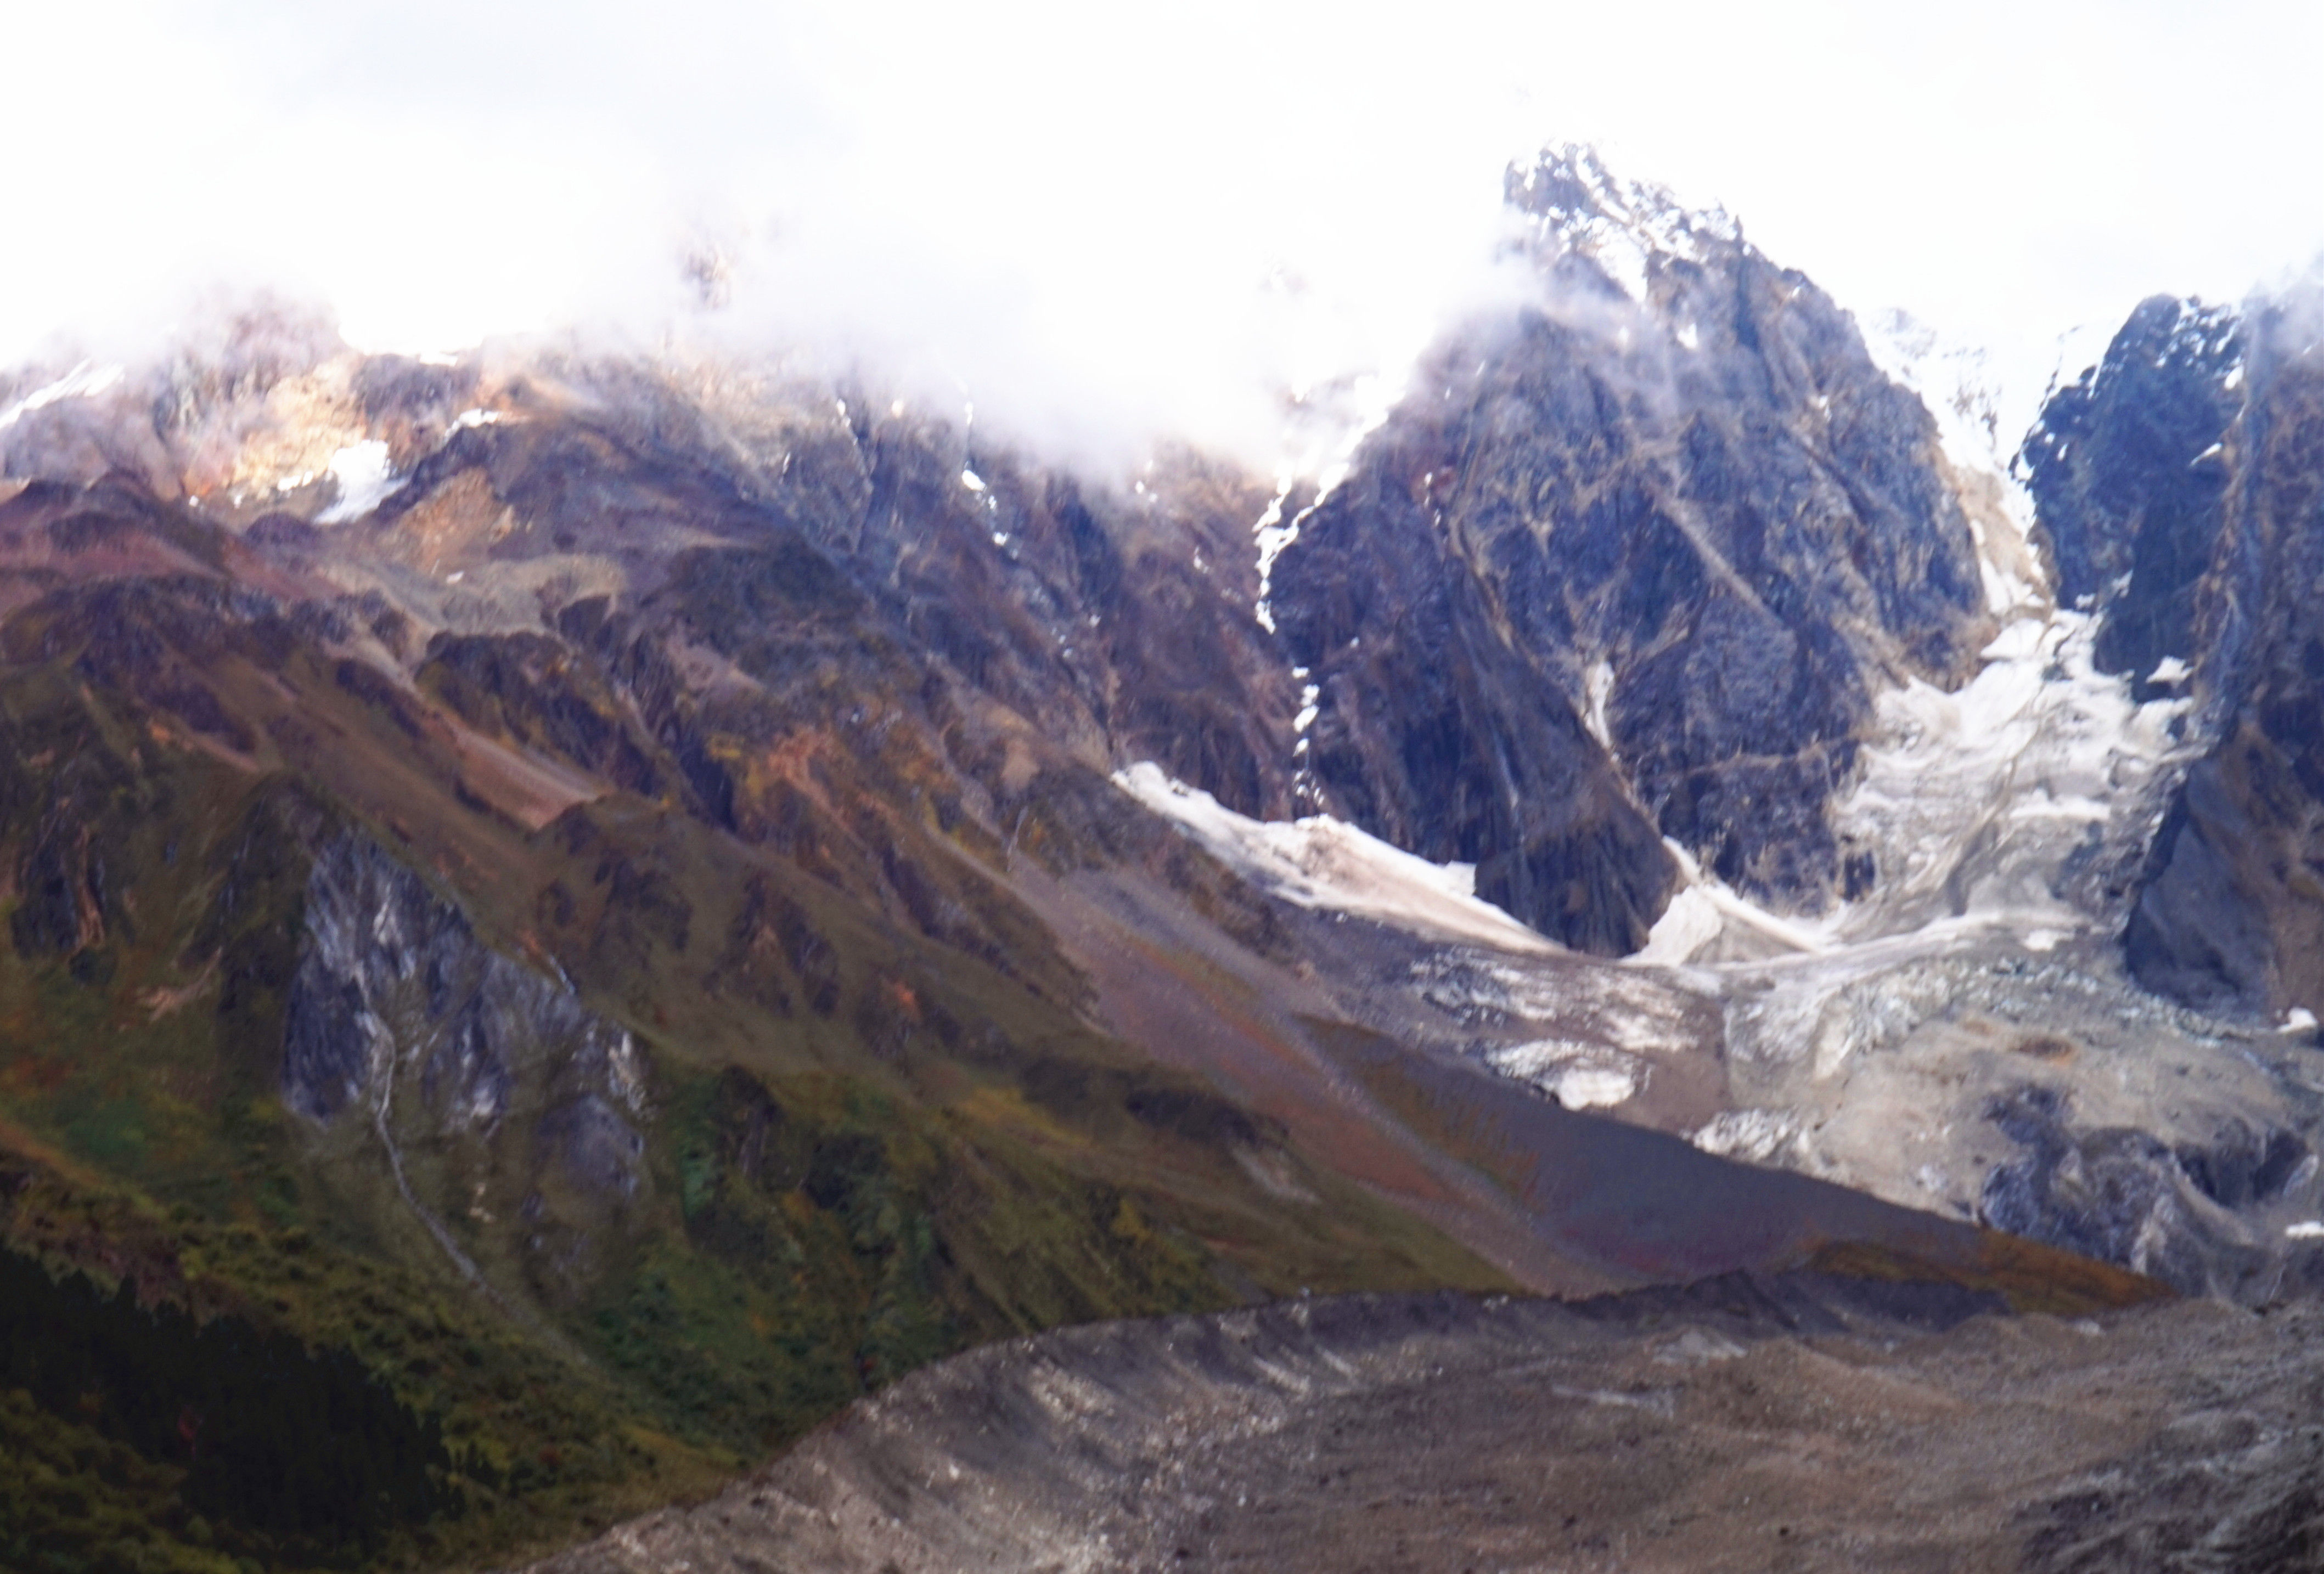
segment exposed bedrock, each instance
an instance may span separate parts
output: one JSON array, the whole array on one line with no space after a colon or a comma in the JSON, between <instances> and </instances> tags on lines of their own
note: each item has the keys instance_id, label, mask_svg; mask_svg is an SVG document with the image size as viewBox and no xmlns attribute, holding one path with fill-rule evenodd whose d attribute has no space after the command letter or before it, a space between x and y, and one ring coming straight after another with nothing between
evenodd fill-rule
<instances>
[{"instance_id":1,"label":"exposed bedrock","mask_svg":"<svg viewBox=\"0 0 2324 1574\"><path fill-rule=\"evenodd\" d=\"M1360 450L1351 476L1308 515L1273 569L1271 612L1320 692L1311 745L1312 797L1410 851L1479 864L1479 890L1557 938L1601 953L1636 949L1676 882L1658 840L1672 837L1745 892L1794 909L1821 909L1841 887L1843 858L1826 806L1849 778L1876 692L1908 676L1950 684L1962 675L1984 622L1972 538L1957 498L1940 474L1933 424L1917 400L1875 368L1850 318L1803 277L1765 259L1720 216L1686 216L1658 192L1610 180L1586 155L1565 154L1511 176L1511 202L1531 218L1545 303L1460 336L1427 362L1413 395Z\"/></svg>"},{"instance_id":2,"label":"exposed bedrock","mask_svg":"<svg viewBox=\"0 0 2324 1574\"><path fill-rule=\"evenodd\" d=\"M739 830L758 812L716 742L748 708L845 736L911 711L1007 826L1040 757L1110 769L1147 759L1256 817L1333 809L1416 853L1479 864L1479 890L1554 937L1600 954L1636 950L1679 880L1666 836L1742 889L1791 909L1820 909L1849 879L1826 805L1850 779L1876 693L1904 677L1960 677L1983 625L1974 545L1920 402L1874 367L1849 318L1803 277L1765 259L1722 214L1693 215L1569 150L1513 172L1507 192L1539 281L1534 302L1448 339L1320 507L1303 486L1277 501L1297 533L1264 576L1251 538L1269 499L1251 476L1183 452L1162 455L1128 492L1076 480L899 400L768 386L728 372L543 363L517 373L337 354L299 320L247 322L219 367L132 370L98 398L59 399L0 456L11 474L135 470L162 496L195 489L275 575L331 565L386 659L410 668L429 640L424 682L480 727L559 752L639 793L686 792ZM383 445L394 484L368 507L324 471L359 442ZM57 456L93 433L138 448L137 459ZM524 715L495 703L495 692L544 690ZM902 703L859 722L864 689Z\"/></svg>"},{"instance_id":3,"label":"exposed bedrock","mask_svg":"<svg viewBox=\"0 0 2324 1574\"><path fill-rule=\"evenodd\" d=\"M2038 511L2037 536L2050 550L2061 602L2105 614L2095 653L2100 670L2131 676L2141 701L2157 692L2150 676L2165 658L2197 658L2196 603L2219 540L2232 477L2222 443L2243 409L2244 330L2236 313L2157 296L2141 304L2114 337L2101 363L2051 398L2022 452L2021 464Z\"/></svg>"},{"instance_id":4,"label":"exposed bedrock","mask_svg":"<svg viewBox=\"0 0 2324 1574\"><path fill-rule=\"evenodd\" d=\"M2158 298L2137 309L2095 372L2053 398L2025 450L2027 471L2066 594L2090 599L2103 612L2098 658L2148 693L2180 689L2195 698L2187 741L2207 754L2189 769L2155 834L2124 937L2128 964L2142 984L2200 1008L2236 1018L2324 1009L2324 363L2311 341L2312 303L2298 297L2242 315Z\"/></svg>"},{"instance_id":5,"label":"exposed bedrock","mask_svg":"<svg viewBox=\"0 0 2324 1574\"><path fill-rule=\"evenodd\" d=\"M405 1201L467 1274L479 1271L445 1229L447 1217L485 1226L493 1240L468 1250L509 1247L540 1290L573 1290L601 1267L602 1232L625 1216L647 1185L645 1064L631 1036L584 1009L568 987L484 947L463 913L364 834L345 831L323 846L306 885L300 956L284 1010L281 1086L285 1104L326 1128L367 1128L388 1150L391 1175Z\"/></svg>"},{"instance_id":6,"label":"exposed bedrock","mask_svg":"<svg viewBox=\"0 0 2324 1574\"><path fill-rule=\"evenodd\" d=\"M2234 1126L2209 1146L2182 1144L2174 1149L2146 1132L2130 1128L2076 1128L2069 1124L2067 1100L2050 1089L2028 1087L1994 1099L1987 1115L2019 1148L2018 1156L1989 1172L1984 1184L1979 1214L1992 1226L2103 1260L2132 1266L2190 1294L2211 1293L2248 1302L2265 1301L2290 1280L2301 1284L2314 1274L2313 1254L2294 1252L2288 1265L2260 1247L2238 1241L2224 1213L2276 1201L2316 1173L2307 1144L2292 1131Z\"/></svg>"}]
</instances>

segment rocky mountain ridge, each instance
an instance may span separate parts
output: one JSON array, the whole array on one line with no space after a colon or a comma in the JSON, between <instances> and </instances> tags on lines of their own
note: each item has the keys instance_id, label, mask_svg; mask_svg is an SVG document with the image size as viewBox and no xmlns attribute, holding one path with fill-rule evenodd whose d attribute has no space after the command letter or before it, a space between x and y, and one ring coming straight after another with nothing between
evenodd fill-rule
<instances>
[{"instance_id":1,"label":"rocky mountain ridge","mask_svg":"<svg viewBox=\"0 0 2324 1574\"><path fill-rule=\"evenodd\" d=\"M2299 331L2307 308L2296 299L2239 312L2158 299L2142 305L2090 376L2060 394L2027 446L2028 461L2063 583L2105 609L2100 658L2145 687L2184 691L2192 702L2188 735L2200 752L2153 843L2125 937L2133 970L2150 988L2216 1010L2275 1017L2324 1010L2316 953L2319 911L2314 827L2323 779L2313 757L2323 712L2316 691L2324 665L2310 604L2324 559L2312 494L2314 348Z\"/></svg>"},{"instance_id":2,"label":"rocky mountain ridge","mask_svg":"<svg viewBox=\"0 0 2324 1574\"><path fill-rule=\"evenodd\" d=\"M1536 299L1459 329L1336 474L1285 485L1181 450L1118 482L1077 474L881 392L724 361L503 347L443 362L354 354L317 320L272 310L152 366L55 366L0 387L0 1143L12 1167L0 1243L171 1304L244 1310L358 1359L446 1425L466 1520L404 1528L397 1557L459 1561L708 1484L870 1390L964 1345L1102 1317L1213 1310L1310 1289L1596 1292L1796 1265L1820 1251L1982 1293L2147 1296L2153 1282L2262 1303L2324 1277L2324 1089L2282 1012L2306 999L2310 564L2304 353L2255 356L2243 319L2152 307L2031 440L2032 546L1833 301L1709 216L1563 149L1509 176Z\"/></svg>"},{"instance_id":3,"label":"rocky mountain ridge","mask_svg":"<svg viewBox=\"0 0 2324 1574\"><path fill-rule=\"evenodd\" d=\"M1939 477L1936 428L1917 400L1877 372L1849 318L1802 276L1775 268L1729 225L1679 215L1660 193L1611 180L1587 153L1571 150L1510 176L1510 203L1531 219L1545 305L1457 338L1424 366L1406 401L1275 561L1271 609L1318 694L1307 758L1310 801L1428 858L1478 865L1480 891L1554 938L1609 955L1638 949L1680 880L1664 838L1747 894L1812 913L1877 877L1831 829L1828 805L1849 778L1876 692L1908 676L1958 682L1985 628L1974 545L1960 503Z\"/></svg>"}]
</instances>

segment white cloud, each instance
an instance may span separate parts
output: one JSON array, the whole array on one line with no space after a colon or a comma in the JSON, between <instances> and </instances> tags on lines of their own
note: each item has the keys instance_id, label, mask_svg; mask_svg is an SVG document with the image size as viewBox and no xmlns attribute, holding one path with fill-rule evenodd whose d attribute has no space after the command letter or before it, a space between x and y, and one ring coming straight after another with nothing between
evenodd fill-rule
<instances>
[{"instance_id":1,"label":"white cloud","mask_svg":"<svg viewBox=\"0 0 2324 1574\"><path fill-rule=\"evenodd\" d=\"M2305 81L2324 41L2324 13L2247 0L2196 10L2150 0L1908 7L1828 4L1601 5L1047 5L449 4L305 6L281 0L46 5L0 0L12 64L0 248L0 361L68 329L101 350L154 333L207 284L270 282L330 299L357 342L425 348L569 323L650 335L683 301L675 259L688 243L717 243L735 260L734 321L762 334L906 363L905 384L1062 443L1128 445L1166 428L1265 456L1271 387L1405 360L1446 315L1484 292L1501 161L1526 144L1595 139L1618 169L1728 206L1762 245L1863 310L1893 304L1990 340L2035 345L2161 289L2228 297L2324 248L2324 207L2308 195L2319 138Z\"/></svg>"}]
</instances>

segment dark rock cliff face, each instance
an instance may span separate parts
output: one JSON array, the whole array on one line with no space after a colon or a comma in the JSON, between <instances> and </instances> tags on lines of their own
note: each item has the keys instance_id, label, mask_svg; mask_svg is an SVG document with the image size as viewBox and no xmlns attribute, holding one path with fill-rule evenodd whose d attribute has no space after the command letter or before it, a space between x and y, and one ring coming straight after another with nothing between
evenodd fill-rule
<instances>
[{"instance_id":1,"label":"dark rock cliff face","mask_svg":"<svg viewBox=\"0 0 2324 1574\"><path fill-rule=\"evenodd\" d=\"M2151 984L2198 1003L2245 1010L2324 1009L2324 379L2313 353L2259 364L2252 403L2236 443L2238 483L2203 591L2204 697L2218 744L2192 770L2155 850L2152 872L2126 938L2132 964Z\"/></svg>"},{"instance_id":2,"label":"dark rock cliff face","mask_svg":"<svg viewBox=\"0 0 2324 1574\"><path fill-rule=\"evenodd\" d=\"M1812 911L1843 888L1844 855L1824 817L1879 687L1908 676L1953 680L1974 648L1982 599L1970 530L1938 469L1933 424L1916 399L1875 368L1850 319L1802 275L1773 265L1721 217L1681 214L1659 192L1614 182L1585 155L1563 154L1511 177L1510 202L1529 216L1547 304L1472 331L1431 361L1415 394L1360 450L1351 476L1306 517L1274 569L1272 612L1320 692L1311 754L1314 799L1428 857L1477 861L1480 892L1570 943L1605 953L1635 948L1675 881L1664 835L1754 896Z\"/></svg>"},{"instance_id":3,"label":"dark rock cliff face","mask_svg":"<svg viewBox=\"0 0 2324 1574\"><path fill-rule=\"evenodd\" d=\"M2101 612L2100 663L2133 677L2142 698L2183 685L2193 700L2186 740L2203 753L2189 769L2154 840L2124 936L2128 965L2146 986L2201 1008L2239 1016L2324 1006L2324 376L2297 301L2250 316L2159 299L2141 305L2093 373L2053 399L2025 449L2025 465L2065 594ZM2187 666L2187 678L2154 683L2155 667L2172 658Z\"/></svg>"},{"instance_id":4,"label":"dark rock cliff face","mask_svg":"<svg viewBox=\"0 0 2324 1574\"><path fill-rule=\"evenodd\" d=\"M837 741L918 788L961 769L980 818L1015 824L1033 750L1102 771L1145 759L1259 818L1328 809L1427 858L1476 862L1480 892L1558 939L1599 953L1636 949L1678 881L1666 836L1757 897L1810 911L1877 873L1838 845L1825 816L1878 688L1907 675L1950 682L1975 645L1979 576L1924 410L1872 365L1849 318L1802 276L1770 263L1721 215L1694 216L1571 151L1513 173L1507 190L1540 300L1451 339L1320 506L1304 491L1277 501L1298 530L1263 584L1252 538L1269 500L1250 477L1190 455L1166 456L1127 492L1046 469L934 414L862 395L544 359L515 377L377 358L329 383L341 419L383 436L401 485L374 516L330 527L303 469L217 508L281 572L358 560L373 587L342 610L424 688L498 737L565 755L641 794L680 796L746 833L807 785L736 770L729 741L780 727ZM162 496L235 470L248 392L313 363L308 324L256 330L240 358L45 406L40 446L24 433L0 458L12 474L134 468ZM908 769L890 733L933 746Z\"/></svg>"},{"instance_id":5,"label":"dark rock cliff face","mask_svg":"<svg viewBox=\"0 0 2324 1574\"><path fill-rule=\"evenodd\" d=\"M2324 353L2310 345L2273 352L2263 361L2248 433L2247 482L2239 490L2233 538L2223 545L2216 635L2223 664L2222 686L2238 703L2223 742L2190 784L2189 812L2195 816L2195 782L2214 779L2248 822L2240 837L2229 842L2224 824L2212 844L2232 849L2236 888L2271 939L2264 1001L2271 1012L2301 1007L2324 1016ZM2272 340L2292 336L2288 325L2262 321Z\"/></svg>"},{"instance_id":6,"label":"dark rock cliff face","mask_svg":"<svg viewBox=\"0 0 2324 1574\"><path fill-rule=\"evenodd\" d=\"M2243 407L2244 336L2234 312L2158 296L2141 304L2114 338L2101 364L2052 398L2023 449L2022 461L2064 604L2099 610L2106 619L2095 649L2100 670L2132 675L2142 700L2154 695L2150 676L2164 658L2196 658L2196 603L2202 577L2210 567L2224 520L2230 474L2222 443Z\"/></svg>"},{"instance_id":7,"label":"dark rock cliff face","mask_svg":"<svg viewBox=\"0 0 2324 1574\"><path fill-rule=\"evenodd\" d=\"M2175 1151L2144 1131L2126 1128L2073 1128L2068 1100L2052 1090L2025 1086L1994 1098L1987 1118L2020 1149L2016 1156L1987 1173L1978 1213L1992 1227L2083 1254L2131 1266L2189 1294L2255 1301L2282 1289L2281 1269L2260 1250L2228 1238L2197 1198L2224 1210L2275 1200L2297 1176L2308 1147L2292 1131L2231 1128L2212 1146L2184 1145Z\"/></svg>"},{"instance_id":8,"label":"dark rock cliff face","mask_svg":"<svg viewBox=\"0 0 2324 1574\"><path fill-rule=\"evenodd\" d=\"M1416 503L1380 474L1417 435L1393 425L1367 456L1366 472L1349 480L1307 523L1311 531L1278 566L1275 612L1292 651L1316 679L1319 716L1309 741L1314 795L1331 808L1387 840L1435 860L1475 862L1480 894L1577 948L1618 955L1640 946L1676 882L1675 865L1580 716L1513 640L1476 579L1448 557Z\"/></svg>"}]
</instances>

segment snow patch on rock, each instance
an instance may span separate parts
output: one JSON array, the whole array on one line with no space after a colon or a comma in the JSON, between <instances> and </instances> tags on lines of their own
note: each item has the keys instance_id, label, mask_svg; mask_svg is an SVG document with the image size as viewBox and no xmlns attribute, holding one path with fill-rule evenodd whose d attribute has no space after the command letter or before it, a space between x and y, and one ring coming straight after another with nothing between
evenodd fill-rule
<instances>
[{"instance_id":1,"label":"snow patch on rock","mask_svg":"<svg viewBox=\"0 0 2324 1574\"><path fill-rule=\"evenodd\" d=\"M0 432L8 429L28 414L67 399L89 398L104 392L121 381L125 372L121 364L99 364L85 360L72 368L64 376L14 401L0 412Z\"/></svg>"},{"instance_id":2,"label":"snow patch on rock","mask_svg":"<svg viewBox=\"0 0 2324 1574\"><path fill-rule=\"evenodd\" d=\"M1625 1102L1638 1091L1644 1065L1634 1058L1611 1053L1598 1045L1557 1038L1492 1048L1485 1054L1485 1061L1501 1074L1529 1082L1553 1095L1562 1106L1571 1109L1607 1107Z\"/></svg>"},{"instance_id":3,"label":"snow patch on rock","mask_svg":"<svg viewBox=\"0 0 2324 1574\"><path fill-rule=\"evenodd\" d=\"M2014 464L2018 435L2031 428L2054 377L2050 367L2024 358L2002 356L1986 345L1944 333L1903 311L1891 309L1858 324L1868 351L1885 375L1915 393L1934 419L1944 462L1952 470L1976 548L1988 612L2002 616L2038 604L2043 598L2043 572L2029 539L2035 511Z\"/></svg>"},{"instance_id":4,"label":"snow patch on rock","mask_svg":"<svg viewBox=\"0 0 2324 1574\"><path fill-rule=\"evenodd\" d=\"M405 478L393 474L387 444L383 440L369 439L339 448L329 460L326 472L337 484L337 501L316 516L316 523L325 526L349 522L369 514L403 485Z\"/></svg>"},{"instance_id":5,"label":"snow patch on rock","mask_svg":"<svg viewBox=\"0 0 2324 1574\"><path fill-rule=\"evenodd\" d=\"M1210 794L1177 782L1153 762L1140 762L1113 775L1115 784L1194 837L1212 854L1272 895L1307 908L1344 912L1508 950L1539 953L1555 951L1554 945L1501 909L1475 897L1473 865L1431 863L1326 815L1286 822L1257 822L1224 807Z\"/></svg>"},{"instance_id":6,"label":"snow patch on rock","mask_svg":"<svg viewBox=\"0 0 2324 1574\"><path fill-rule=\"evenodd\" d=\"M1803 1125L1799 1117L1789 1111L1761 1109L1725 1110L1692 1135L1695 1146L1712 1154L1756 1162L1766 1162L1798 1137Z\"/></svg>"}]
</instances>

